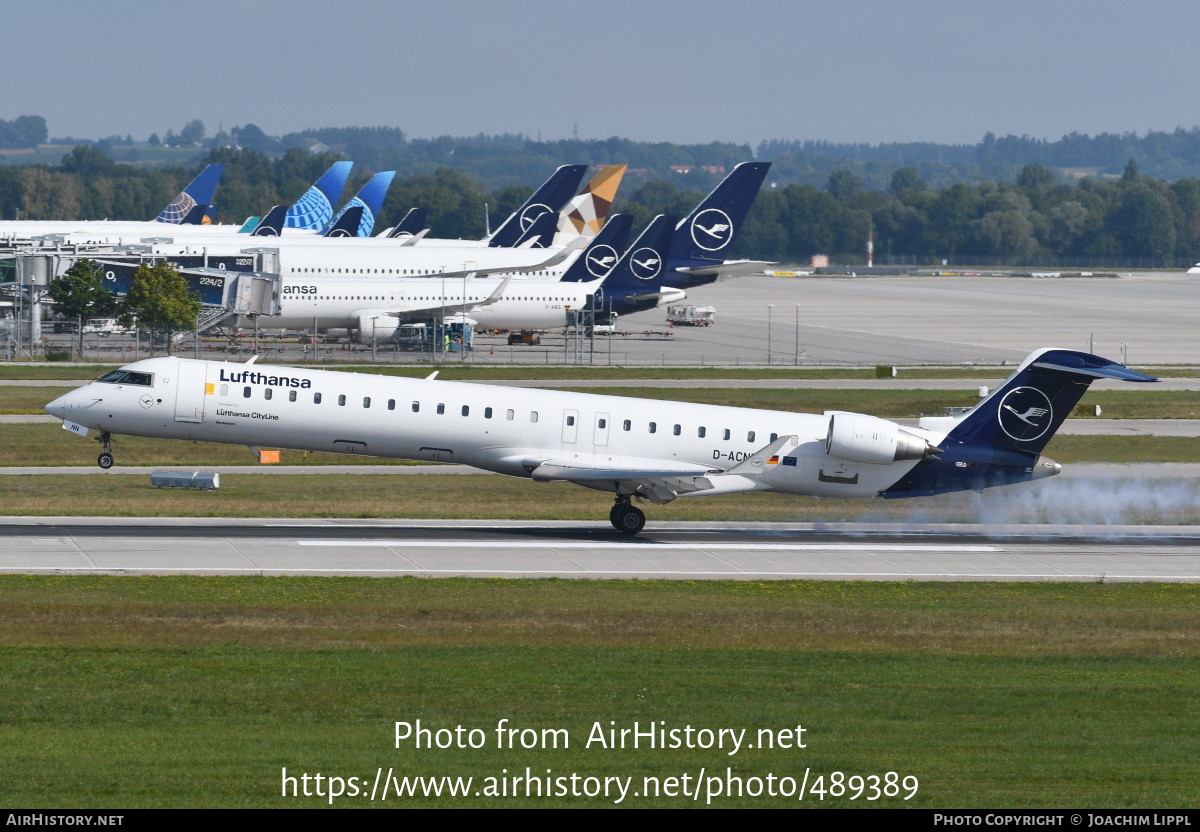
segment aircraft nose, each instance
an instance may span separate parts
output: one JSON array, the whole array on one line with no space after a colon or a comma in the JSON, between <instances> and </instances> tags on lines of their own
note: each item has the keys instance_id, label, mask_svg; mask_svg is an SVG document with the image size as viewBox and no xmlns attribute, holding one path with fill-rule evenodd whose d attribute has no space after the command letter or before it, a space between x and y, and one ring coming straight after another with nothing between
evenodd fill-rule
<instances>
[{"instance_id":1,"label":"aircraft nose","mask_svg":"<svg viewBox=\"0 0 1200 832\"><path fill-rule=\"evenodd\" d=\"M56 418L66 419L66 415L69 409L68 400L70 394L66 394L49 403L44 406L45 411Z\"/></svg>"}]
</instances>

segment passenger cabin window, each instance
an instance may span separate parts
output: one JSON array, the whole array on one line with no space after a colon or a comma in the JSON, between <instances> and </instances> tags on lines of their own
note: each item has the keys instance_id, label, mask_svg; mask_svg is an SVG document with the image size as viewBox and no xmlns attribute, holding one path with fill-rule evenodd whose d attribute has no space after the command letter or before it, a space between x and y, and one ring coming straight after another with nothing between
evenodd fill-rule
<instances>
[{"instance_id":1,"label":"passenger cabin window","mask_svg":"<svg viewBox=\"0 0 1200 832\"><path fill-rule=\"evenodd\" d=\"M778 434L776 433L772 433L771 432L769 441L773 442L777 440L778 438Z\"/></svg>"},{"instance_id":2,"label":"passenger cabin window","mask_svg":"<svg viewBox=\"0 0 1200 832\"><path fill-rule=\"evenodd\" d=\"M273 398L273 388L266 388L264 391L264 399L269 400Z\"/></svg>"},{"instance_id":3,"label":"passenger cabin window","mask_svg":"<svg viewBox=\"0 0 1200 832\"><path fill-rule=\"evenodd\" d=\"M649 422L649 433L654 434L657 428L656 422Z\"/></svg>"},{"instance_id":4,"label":"passenger cabin window","mask_svg":"<svg viewBox=\"0 0 1200 832\"><path fill-rule=\"evenodd\" d=\"M623 431L631 431L631 420L627 419L623 421Z\"/></svg>"},{"instance_id":5,"label":"passenger cabin window","mask_svg":"<svg viewBox=\"0 0 1200 832\"><path fill-rule=\"evenodd\" d=\"M320 404L322 401L322 394L316 391L313 396L313 400L314 404Z\"/></svg>"},{"instance_id":6,"label":"passenger cabin window","mask_svg":"<svg viewBox=\"0 0 1200 832\"><path fill-rule=\"evenodd\" d=\"M601 417L598 421L598 429L605 429L607 426L607 420Z\"/></svg>"},{"instance_id":7,"label":"passenger cabin window","mask_svg":"<svg viewBox=\"0 0 1200 832\"><path fill-rule=\"evenodd\" d=\"M675 424L673 427L673 435L677 436L681 435L681 425Z\"/></svg>"},{"instance_id":8,"label":"passenger cabin window","mask_svg":"<svg viewBox=\"0 0 1200 832\"><path fill-rule=\"evenodd\" d=\"M484 415L485 419L491 419L493 415L493 409L490 407L486 407L484 411Z\"/></svg>"},{"instance_id":9,"label":"passenger cabin window","mask_svg":"<svg viewBox=\"0 0 1200 832\"><path fill-rule=\"evenodd\" d=\"M530 414L530 420L532 424L538 422L538 412L532 411Z\"/></svg>"},{"instance_id":10,"label":"passenger cabin window","mask_svg":"<svg viewBox=\"0 0 1200 832\"><path fill-rule=\"evenodd\" d=\"M389 399L388 402L387 409L390 411L394 411L396 408L396 401L393 399Z\"/></svg>"},{"instance_id":11,"label":"passenger cabin window","mask_svg":"<svg viewBox=\"0 0 1200 832\"><path fill-rule=\"evenodd\" d=\"M224 396L228 395L229 389L227 384L220 384L220 396Z\"/></svg>"},{"instance_id":12,"label":"passenger cabin window","mask_svg":"<svg viewBox=\"0 0 1200 832\"><path fill-rule=\"evenodd\" d=\"M413 401L411 406L412 412L417 413L420 409L420 403L417 401Z\"/></svg>"},{"instance_id":13,"label":"passenger cabin window","mask_svg":"<svg viewBox=\"0 0 1200 832\"><path fill-rule=\"evenodd\" d=\"M444 403L438 403L436 409L437 415L443 415L445 412L445 407Z\"/></svg>"},{"instance_id":14,"label":"passenger cabin window","mask_svg":"<svg viewBox=\"0 0 1200 832\"><path fill-rule=\"evenodd\" d=\"M251 387L245 386L243 390L243 397L247 399L251 397L252 392Z\"/></svg>"},{"instance_id":15,"label":"passenger cabin window","mask_svg":"<svg viewBox=\"0 0 1200 832\"><path fill-rule=\"evenodd\" d=\"M731 439L731 429L724 429L723 434L723 439L727 441Z\"/></svg>"},{"instance_id":16,"label":"passenger cabin window","mask_svg":"<svg viewBox=\"0 0 1200 832\"><path fill-rule=\"evenodd\" d=\"M339 406L345 406L347 398L344 394L338 395L338 402Z\"/></svg>"},{"instance_id":17,"label":"passenger cabin window","mask_svg":"<svg viewBox=\"0 0 1200 832\"><path fill-rule=\"evenodd\" d=\"M702 426L698 428L697 434L699 438L705 438L706 434L706 427Z\"/></svg>"},{"instance_id":18,"label":"passenger cabin window","mask_svg":"<svg viewBox=\"0 0 1200 832\"><path fill-rule=\"evenodd\" d=\"M297 391L292 389L289 393L289 402L293 402L297 401Z\"/></svg>"},{"instance_id":19,"label":"passenger cabin window","mask_svg":"<svg viewBox=\"0 0 1200 832\"><path fill-rule=\"evenodd\" d=\"M755 431L749 431L747 435L747 442L755 442Z\"/></svg>"},{"instance_id":20,"label":"passenger cabin window","mask_svg":"<svg viewBox=\"0 0 1200 832\"><path fill-rule=\"evenodd\" d=\"M461 416L465 417L469 415L469 406L464 404L461 408Z\"/></svg>"},{"instance_id":21,"label":"passenger cabin window","mask_svg":"<svg viewBox=\"0 0 1200 832\"><path fill-rule=\"evenodd\" d=\"M368 409L371 405L371 397L363 397L363 407Z\"/></svg>"},{"instance_id":22,"label":"passenger cabin window","mask_svg":"<svg viewBox=\"0 0 1200 832\"><path fill-rule=\"evenodd\" d=\"M506 420L512 421L515 417L515 411L512 409L506 409Z\"/></svg>"},{"instance_id":23,"label":"passenger cabin window","mask_svg":"<svg viewBox=\"0 0 1200 832\"><path fill-rule=\"evenodd\" d=\"M575 426L575 417L571 415L567 415L566 424L569 426Z\"/></svg>"}]
</instances>

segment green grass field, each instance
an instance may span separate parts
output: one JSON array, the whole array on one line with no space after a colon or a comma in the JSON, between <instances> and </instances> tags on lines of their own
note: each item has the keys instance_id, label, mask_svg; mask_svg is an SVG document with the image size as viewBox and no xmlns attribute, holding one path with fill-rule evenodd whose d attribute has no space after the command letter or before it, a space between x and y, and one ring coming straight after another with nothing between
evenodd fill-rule
<instances>
[{"instance_id":1,"label":"green grass field","mask_svg":"<svg viewBox=\"0 0 1200 832\"><path fill-rule=\"evenodd\" d=\"M452 380L539 379L695 379L699 381L706 379L871 379L876 377L874 368L733 367L553 366L448 363L411 366L338 362L315 364L291 362L297 366L309 366L333 370L413 377L423 377L438 369L439 378ZM88 380L96 378L118 365L112 364L51 364L11 362L0 364L0 380ZM924 379L976 379L998 381L1007 377L1015 367L932 367L897 367L896 385L901 386L905 380ZM1188 378L1200 375L1200 369L1190 367L1136 368L1154 375L1169 378Z\"/></svg>"},{"instance_id":2,"label":"green grass field","mask_svg":"<svg viewBox=\"0 0 1200 832\"><path fill-rule=\"evenodd\" d=\"M920 782L912 800L809 796L801 805L1017 808L1183 807L1193 805L1200 728L1193 718L1200 648L1200 589L1179 585L505 581L498 580L40 577L0 576L4 628L0 632L0 742L5 749L4 805L38 807L326 806L327 798L282 797L282 771L372 779L378 767L401 776L472 776L480 789L484 778L522 773L634 778L627 806L688 806L687 797L632 797L648 777L712 776L781 777L900 774ZM805 729L803 749L606 749L586 743L594 725L663 723L666 728ZM487 741L478 749L395 747L395 721L435 728L480 728ZM613 797L494 798L406 798L400 806L606 806ZM564 729L568 748L497 748L495 727L502 718L515 728ZM717 806L798 805L794 798L715 797ZM389 806L346 796L336 806Z\"/></svg>"},{"instance_id":3,"label":"green grass field","mask_svg":"<svg viewBox=\"0 0 1200 832\"><path fill-rule=\"evenodd\" d=\"M426 579L0 576L0 805L43 809L169 807L302 807L330 805L328 797L283 797L283 774L349 778L366 794L376 775L474 778L467 797L340 797L336 806L611 806L616 795L527 797L513 776L623 778L630 790L621 807L706 805L707 796L646 797L647 780L725 790L727 768L752 789L770 775L829 786L840 778L898 775L920 783L912 800L824 795L825 799L717 794L710 805L961 808L1185 808L1195 804L1200 725L1193 717L1200 680L1200 587L1189 585L622 581ZM144 475L0 476L0 514L101 516L460 517L547 519L603 520L611 497L576 487L494 476L380 475L227 475L217 493L152 488ZM842 501L765 494L678 501L649 511L654 520L803 521L873 520L979 521L981 499L972 494L899 501ZM670 749L586 747L591 730L629 727L684 728L785 731L803 725L806 748ZM1061 461L1194 461L1200 458L1200 438L1058 436L1046 452ZM93 465L98 446L49 424L0 426L0 465ZM119 464L192 467L254 462L246 448L120 437ZM394 723L419 721L429 729L479 728L485 741L479 749L396 747ZM513 728L562 729L569 748L498 748L495 729L502 718ZM1189 506L1140 507L1131 522L1195 523ZM769 394L751 406L799 409L800 391L746 391ZM1172 394L1150 404L1154 417L1196 408L1196 399ZM363 463L367 458L284 452L284 463ZM861 403L905 408L924 405L899 390ZM1033 502L1029 522L1062 522ZM516 797L475 796L501 781ZM1105 400L1103 409L1141 407L1136 398ZM665 398L713 395L702 389L663 392ZM1118 521L1076 513L1071 522ZM0 410L18 389L0 387Z\"/></svg>"}]
</instances>

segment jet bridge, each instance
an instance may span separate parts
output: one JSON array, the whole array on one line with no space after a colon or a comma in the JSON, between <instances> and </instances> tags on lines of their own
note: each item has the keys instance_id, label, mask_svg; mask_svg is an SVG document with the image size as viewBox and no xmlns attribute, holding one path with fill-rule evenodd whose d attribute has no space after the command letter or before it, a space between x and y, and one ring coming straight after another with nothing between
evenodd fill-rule
<instances>
[{"instance_id":1,"label":"jet bridge","mask_svg":"<svg viewBox=\"0 0 1200 832\"><path fill-rule=\"evenodd\" d=\"M220 307L229 314L246 315L277 315L280 311L280 281L277 249L254 249L235 255L209 256L205 254L170 256L155 255L131 247L101 250L77 249L69 250L15 252L9 256L14 262L15 283L22 286L48 286L53 279L63 274L79 260L87 259L99 265L106 287L120 295L128 292L135 272L141 264L153 265L165 261L172 263L199 297L203 307Z\"/></svg>"},{"instance_id":2,"label":"jet bridge","mask_svg":"<svg viewBox=\"0 0 1200 832\"><path fill-rule=\"evenodd\" d=\"M72 246L54 249L42 248L15 249L0 255L0 291L6 285L15 298L22 339L31 343L40 340L41 308L48 285L80 260L87 259L99 265L106 287L120 295L128 292L134 272L142 264L152 265L165 261L172 263L199 298L202 306L197 332L239 316L275 316L281 312L281 278L278 265L278 249L254 248L231 255L208 255L206 251L167 256L152 253L144 246L108 247L104 248Z\"/></svg>"}]
</instances>

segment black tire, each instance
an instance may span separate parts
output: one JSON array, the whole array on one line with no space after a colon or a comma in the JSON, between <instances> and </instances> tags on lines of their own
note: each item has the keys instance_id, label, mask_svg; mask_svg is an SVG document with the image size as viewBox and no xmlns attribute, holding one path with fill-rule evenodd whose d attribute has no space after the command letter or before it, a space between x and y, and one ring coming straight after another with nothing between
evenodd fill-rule
<instances>
[{"instance_id":1,"label":"black tire","mask_svg":"<svg viewBox=\"0 0 1200 832\"><path fill-rule=\"evenodd\" d=\"M108 452L103 452L98 456L97 461L100 468L106 470L111 468L115 462L112 454Z\"/></svg>"},{"instance_id":2,"label":"black tire","mask_svg":"<svg viewBox=\"0 0 1200 832\"><path fill-rule=\"evenodd\" d=\"M618 506L613 509L612 518L614 527L624 534L632 536L637 534L644 528L646 520L644 513L639 509L633 506Z\"/></svg>"}]
</instances>

